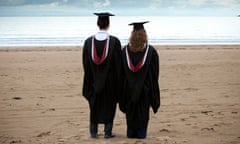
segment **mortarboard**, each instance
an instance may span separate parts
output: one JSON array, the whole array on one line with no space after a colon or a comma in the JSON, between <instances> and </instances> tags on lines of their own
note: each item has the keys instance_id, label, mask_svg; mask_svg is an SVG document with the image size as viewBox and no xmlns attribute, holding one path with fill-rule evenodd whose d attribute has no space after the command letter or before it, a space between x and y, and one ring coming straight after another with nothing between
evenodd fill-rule
<instances>
[{"instance_id":1,"label":"mortarboard","mask_svg":"<svg viewBox=\"0 0 240 144\"><path fill-rule=\"evenodd\" d=\"M109 16L113 16L115 15L108 12L102 12L100 13L92 13L97 16L98 16L97 25L98 25L100 29L106 28L106 26L109 26L109 21L110 23Z\"/></svg>"},{"instance_id":2,"label":"mortarboard","mask_svg":"<svg viewBox=\"0 0 240 144\"><path fill-rule=\"evenodd\" d=\"M115 15L108 12L102 12L100 13L92 13L95 14L97 17L98 15L98 21L105 21L106 23L106 20L109 24L109 16L113 16Z\"/></svg>"},{"instance_id":3,"label":"mortarboard","mask_svg":"<svg viewBox=\"0 0 240 144\"><path fill-rule=\"evenodd\" d=\"M115 15L108 12L103 12L101 13L93 13L96 15L100 17L113 16Z\"/></svg>"},{"instance_id":4,"label":"mortarboard","mask_svg":"<svg viewBox=\"0 0 240 144\"><path fill-rule=\"evenodd\" d=\"M98 19L101 20L109 20L109 16L115 16L115 15L108 12L102 12L100 13L94 13L97 17L98 15Z\"/></svg>"},{"instance_id":5,"label":"mortarboard","mask_svg":"<svg viewBox=\"0 0 240 144\"><path fill-rule=\"evenodd\" d=\"M133 30L135 31L139 30L144 29L144 24L149 22L150 21L146 21L142 22L134 22L129 24L129 25L133 25Z\"/></svg>"}]
</instances>

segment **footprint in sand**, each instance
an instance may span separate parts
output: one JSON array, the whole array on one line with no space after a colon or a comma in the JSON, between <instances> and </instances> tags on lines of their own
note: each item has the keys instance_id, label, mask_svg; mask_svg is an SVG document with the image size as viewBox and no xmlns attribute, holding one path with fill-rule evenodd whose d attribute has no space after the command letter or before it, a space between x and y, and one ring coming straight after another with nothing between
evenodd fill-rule
<instances>
[{"instance_id":1,"label":"footprint in sand","mask_svg":"<svg viewBox=\"0 0 240 144\"><path fill-rule=\"evenodd\" d=\"M200 89L194 88L187 88L183 90L192 91L198 91Z\"/></svg>"},{"instance_id":2,"label":"footprint in sand","mask_svg":"<svg viewBox=\"0 0 240 144\"><path fill-rule=\"evenodd\" d=\"M38 135L37 136L37 137L41 137L48 136L51 134L51 131L46 131L48 132L43 132Z\"/></svg>"},{"instance_id":3,"label":"footprint in sand","mask_svg":"<svg viewBox=\"0 0 240 144\"><path fill-rule=\"evenodd\" d=\"M227 98L231 97L228 95L223 96L226 98Z\"/></svg>"},{"instance_id":4,"label":"footprint in sand","mask_svg":"<svg viewBox=\"0 0 240 144\"><path fill-rule=\"evenodd\" d=\"M167 124L168 128L169 127L173 126L171 124Z\"/></svg>"},{"instance_id":5,"label":"footprint in sand","mask_svg":"<svg viewBox=\"0 0 240 144\"><path fill-rule=\"evenodd\" d=\"M219 112L216 114L220 115L224 115L223 112Z\"/></svg>"},{"instance_id":6,"label":"footprint in sand","mask_svg":"<svg viewBox=\"0 0 240 144\"><path fill-rule=\"evenodd\" d=\"M46 110L41 112L42 113L44 114L45 113L49 111L55 111L57 109L53 108L50 108Z\"/></svg>"},{"instance_id":7,"label":"footprint in sand","mask_svg":"<svg viewBox=\"0 0 240 144\"><path fill-rule=\"evenodd\" d=\"M21 100L23 98L19 97L13 97L14 100Z\"/></svg>"},{"instance_id":8,"label":"footprint in sand","mask_svg":"<svg viewBox=\"0 0 240 144\"><path fill-rule=\"evenodd\" d=\"M62 138L58 138L58 142L60 143L64 143L65 141L66 140Z\"/></svg>"},{"instance_id":9,"label":"footprint in sand","mask_svg":"<svg viewBox=\"0 0 240 144\"><path fill-rule=\"evenodd\" d=\"M159 132L169 133L170 131L167 129L163 129L159 130Z\"/></svg>"},{"instance_id":10,"label":"footprint in sand","mask_svg":"<svg viewBox=\"0 0 240 144\"><path fill-rule=\"evenodd\" d=\"M140 140L137 140L137 142L136 140L134 144L145 144L147 143Z\"/></svg>"},{"instance_id":11,"label":"footprint in sand","mask_svg":"<svg viewBox=\"0 0 240 144\"><path fill-rule=\"evenodd\" d=\"M191 115L191 116L188 117L192 118L197 118L197 116Z\"/></svg>"},{"instance_id":12,"label":"footprint in sand","mask_svg":"<svg viewBox=\"0 0 240 144\"><path fill-rule=\"evenodd\" d=\"M201 131L208 131L215 132L215 129L213 128L202 128Z\"/></svg>"},{"instance_id":13,"label":"footprint in sand","mask_svg":"<svg viewBox=\"0 0 240 144\"><path fill-rule=\"evenodd\" d=\"M217 123L212 126L218 127L227 126L229 126L233 124L230 122L226 123L228 122L219 122L221 123Z\"/></svg>"},{"instance_id":14,"label":"footprint in sand","mask_svg":"<svg viewBox=\"0 0 240 144\"><path fill-rule=\"evenodd\" d=\"M194 129L198 129L200 127L196 126L191 127Z\"/></svg>"},{"instance_id":15,"label":"footprint in sand","mask_svg":"<svg viewBox=\"0 0 240 144\"><path fill-rule=\"evenodd\" d=\"M13 144L22 143L22 141L20 140L13 140L8 144Z\"/></svg>"},{"instance_id":16,"label":"footprint in sand","mask_svg":"<svg viewBox=\"0 0 240 144\"><path fill-rule=\"evenodd\" d=\"M179 120L183 121L186 121L186 118L182 118Z\"/></svg>"},{"instance_id":17,"label":"footprint in sand","mask_svg":"<svg viewBox=\"0 0 240 144\"><path fill-rule=\"evenodd\" d=\"M201 113L208 115L208 114L214 112L212 111L201 111Z\"/></svg>"},{"instance_id":18,"label":"footprint in sand","mask_svg":"<svg viewBox=\"0 0 240 144\"><path fill-rule=\"evenodd\" d=\"M57 109L53 108L49 108L48 111L55 111Z\"/></svg>"},{"instance_id":19,"label":"footprint in sand","mask_svg":"<svg viewBox=\"0 0 240 144\"><path fill-rule=\"evenodd\" d=\"M37 106L42 106L40 103L36 103Z\"/></svg>"}]
</instances>

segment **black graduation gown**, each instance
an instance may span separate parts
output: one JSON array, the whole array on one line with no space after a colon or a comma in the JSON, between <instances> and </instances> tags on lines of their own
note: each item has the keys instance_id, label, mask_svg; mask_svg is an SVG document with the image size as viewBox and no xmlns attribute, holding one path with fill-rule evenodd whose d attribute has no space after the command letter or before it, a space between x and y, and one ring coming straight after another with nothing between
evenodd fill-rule
<instances>
[{"instance_id":1,"label":"black graduation gown","mask_svg":"<svg viewBox=\"0 0 240 144\"><path fill-rule=\"evenodd\" d=\"M122 59L124 72L123 91L122 96L119 103L120 107L120 110L126 114L127 124L129 128L138 129L142 128L146 128L148 123L149 117L149 110L151 106L155 114L160 106L160 94L158 81L159 73L159 60L158 55L155 49L150 45L149 48L145 63L142 68L138 71L134 72L130 70L127 63L126 52L125 50L128 46L122 50ZM140 60L143 56L145 52L141 52L135 53L128 51L129 54L135 66Z\"/></svg>"},{"instance_id":2,"label":"black graduation gown","mask_svg":"<svg viewBox=\"0 0 240 144\"><path fill-rule=\"evenodd\" d=\"M93 62L91 55L92 50L92 37L90 37L85 41L83 49L83 64L84 70L83 91L83 96L88 100L90 109L90 121L96 123L109 123L113 121L115 114L116 106L120 92L120 88L121 84L120 81L121 67L119 67L121 64L121 45L119 39L113 36L109 36L110 40L109 41L109 50L106 59L99 65ZM97 52L98 56L102 56L105 41L97 41L95 38Z\"/></svg>"}]
</instances>

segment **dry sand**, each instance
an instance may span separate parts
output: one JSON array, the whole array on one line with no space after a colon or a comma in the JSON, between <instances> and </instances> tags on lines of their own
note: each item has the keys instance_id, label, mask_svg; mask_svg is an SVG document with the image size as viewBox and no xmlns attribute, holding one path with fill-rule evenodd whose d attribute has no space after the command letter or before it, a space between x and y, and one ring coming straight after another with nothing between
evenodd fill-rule
<instances>
[{"instance_id":1,"label":"dry sand","mask_svg":"<svg viewBox=\"0 0 240 144\"><path fill-rule=\"evenodd\" d=\"M81 48L77 47L73 47L57 48L53 47L31 48L0 48L0 144L15 144L22 143L27 144L64 143L68 144L81 143L98 143L103 144L118 143L125 144L129 143L136 144L160 143L165 144L240 144L240 45L230 46L219 45L191 46L157 46L160 57L160 71L161 105L159 112L154 116L151 110L151 117L148 132L148 136L146 140L130 139L126 139L126 127L125 116L117 108L113 131L116 135L116 138L106 140L103 137L103 127L101 124L99 130L101 136L97 139L90 139L88 130L89 122L89 109L86 101L81 95L83 72L81 58Z\"/></svg>"}]
</instances>

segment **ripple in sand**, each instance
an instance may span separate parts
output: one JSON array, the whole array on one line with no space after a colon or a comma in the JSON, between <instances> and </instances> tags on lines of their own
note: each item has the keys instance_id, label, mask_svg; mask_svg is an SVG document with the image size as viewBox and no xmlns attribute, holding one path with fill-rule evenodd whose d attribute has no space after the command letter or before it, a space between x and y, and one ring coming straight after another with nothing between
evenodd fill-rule
<instances>
[{"instance_id":1,"label":"ripple in sand","mask_svg":"<svg viewBox=\"0 0 240 144\"><path fill-rule=\"evenodd\" d=\"M170 90L168 89L162 89L160 91L162 92L166 92Z\"/></svg>"},{"instance_id":2,"label":"ripple in sand","mask_svg":"<svg viewBox=\"0 0 240 144\"><path fill-rule=\"evenodd\" d=\"M187 88L183 90L192 91L198 91L200 89L196 88Z\"/></svg>"}]
</instances>

